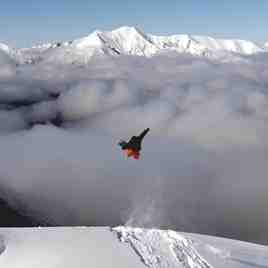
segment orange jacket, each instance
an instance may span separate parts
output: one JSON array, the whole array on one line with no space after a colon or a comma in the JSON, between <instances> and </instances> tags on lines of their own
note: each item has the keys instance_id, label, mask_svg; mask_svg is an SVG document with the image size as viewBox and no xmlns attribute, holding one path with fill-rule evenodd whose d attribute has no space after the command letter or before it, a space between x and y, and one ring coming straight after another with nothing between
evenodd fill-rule
<instances>
[{"instance_id":1,"label":"orange jacket","mask_svg":"<svg viewBox=\"0 0 268 268\"><path fill-rule=\"evenodd\" d=\"M139 151L129 148L124 150L123 150L126 156L129 157L133 157L135 159L139 159L140 153L139 155Z\"/></svg>"}]
</instances>

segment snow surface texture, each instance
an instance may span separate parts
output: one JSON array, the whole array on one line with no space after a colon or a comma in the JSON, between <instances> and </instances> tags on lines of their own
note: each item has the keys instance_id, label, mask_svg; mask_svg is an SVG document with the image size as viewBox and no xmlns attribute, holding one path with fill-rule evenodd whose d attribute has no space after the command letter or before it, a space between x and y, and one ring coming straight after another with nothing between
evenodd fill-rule
<instances>
[{"instance_id":1,"label":"snow surface texture","mask_svg":"<svg viewBox=\"0 0 268 268\"><path fill-rule=\"evenodd\" d=\"M136 268L140 268L144 267L135 254L135 252L131 252L128 248L116 241L116 238L108 228L85 228L81 227L73 228L52 228L44 229L40 228L32 229L28 228L16 229L9 229L1 228L0 233L4 236L6 243L6 250L0 256L0 267L9 268L70 268L79 267L83 268L90 267L94 268L115 267L121 268L125 267Z\"/></svg>"},{"instance_id":2,"label":"snow surface texture","mask_svg":"<svg viewBox=\"0 0 268 268\"><path fill-rule=\"evenodd\" d=\"M0 195L12 206L44 222L63 225L124 225L144 227L158 227L230 237L267 244L268 213L267 209L268 109L268 58L266 52L243 57L244 61L225 62L173 52L157 54L151 57L128 55L110 57L103 52L101 57L93 57L85 64L75 62L72 51L76 43L34 49L50 56L53 51L54 57L43 59L31 64L17 66L13 59L3 52L1 58L1 72L0 87ZM117 143L119 139L127 139L149 126L152 130L145 139L140 161L127 161L122 155ZM60 64L55 60L63 54L68 64ZM86 54L84 48L75 48L78 57ZM123 47L130 50L135 49L130 44Z\"/></svg>"},{"instance_id":3,"label":"snow surface texture","mask_svg":"<svg viewBox=\"0 0 268 268\"><path fill-rule=\"evenodd\" d=\"M143 33L139 28L125 26L109 32L97 30L88 36L69 42L61 42L44 44L38 45L28 49L13 50L4 44L0 44L0 48L6 52L17 58L19 62L31 63L35 63L41 60L50 61L55 61L68 63L79 62L88 62L94 55L132 55L145 56L149 57L158 53L174 51L181 53L189 53L198 56L203 56L224 61L238 60L238 55L249 55L266 51L267 45L260 46L251 41L231 39L217 39L206 36L194 36L185 34L166 36L159 36Z\"/></svg>"},{"instance_id":4,"label":"snow surface texture","mask_svg":"<svg viewBox=\"0 0 268 268\"><path fill-rule=\"evenodd\" d=\"M265 268L268 264L268 248L263 246L242 242L227 239L183 233L184 234L168 230L146 229L123 227L110 228L104 227L100 228L78 227L72 228L68 227L58 228L0 228L0 235L4 238L6 245L5 251L0 254L0 267L11 268L57 268L90 267L95 268L114 267L121 268L125 267L134 268L140 268L144 267L153 268L227 268Z\"/></svg>"},{"instance_id":5,"label":"snow surface texture","mask_svg":"<svg viewBox=\"0 0 268 268\"><path fill-rule=\"evenodd\" d=\"M179 234L175 232L171 231L150 230L136 229L121 227L112 229L119 235L120 241L125 242L130 244L131 246L140 257L146 266L150 268L179 267L188 268L186 267L197 268L211 268L211 266L199 255L191 244L192 242Z\"/></svg>"}]
</instances>

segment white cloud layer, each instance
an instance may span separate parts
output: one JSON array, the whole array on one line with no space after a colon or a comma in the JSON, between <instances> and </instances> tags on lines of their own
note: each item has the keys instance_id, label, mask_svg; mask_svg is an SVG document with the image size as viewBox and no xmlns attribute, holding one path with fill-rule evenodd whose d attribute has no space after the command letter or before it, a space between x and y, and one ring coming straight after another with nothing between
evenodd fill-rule
<instances>
[{"instance_id":1,"label":"white cloud layer","mask_svg":"<svg viewBox=\"0 0 268 268\"><path fill-rule=\"evenodd\" d=\"M6 53L1 50L0 51L0 64L1 68L0 75L0 79L5 79L10 77L14 75L16 70L15 69L15 63Z\"/></svg>"},{"instance_id":2,"label":"white cloud layer","mask_svg":"<svg viewBox=\"0 0 268 268\"><path fill-rule=\"evenodd\" d=\"M221 235L266 243L268 218L267 203L267 169L268 145L267 141L268 127L268 78L267 74L268 58L248 57L244 62L228 63L219 63L184 55L168 54L147 59L139 57L97 58L84 66L43 64L16 67L1 58L1 66L12 66L12 72L3 71L0 75L0 98L2 102L0 114L0 146L2 153L0 157L0 193L13 205L55 224L70 225L113 225L125 223L135 225L165 227L188 231ZM145 137L141 161L124 160L117 143L120 138L126 139L138 133L145 127L151 127L151 132ZM59 114L64 121L61 129L49 125L39 126L27 130L28 122L48 121ZM57 99L50 97L54 94L60 94ZM36 103L29 105L29 101ZM27 105L21 106L24 101Z\"/></svg>"}]
</instances>

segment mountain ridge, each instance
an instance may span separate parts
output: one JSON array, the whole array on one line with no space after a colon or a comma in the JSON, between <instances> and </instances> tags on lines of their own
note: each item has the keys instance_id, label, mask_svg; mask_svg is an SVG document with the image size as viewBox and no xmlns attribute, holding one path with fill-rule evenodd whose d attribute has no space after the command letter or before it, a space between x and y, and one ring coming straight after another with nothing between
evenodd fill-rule
<instances>
[{"instance_id":1,"label":"mountain ridge","mask_svg":"<svg viewBox=\"0 0 268 268\"><path fill-rule=\"evenodd\" d=\"M246 56L268 51L268 42L262 45L256 43L248 40L236 39L231 39L213 38L209 36L182 34L166 35L168 36L147 34L138 28L129 26L123 26L111 31L104 31L96 30L87 36L70 41L64 42L56 42L37 45L30 48L24 48L20 49L10 48L8 45L0 43L0 50L2 50L13 58L17 58L20 62L29 63L35 63L37 58L43 57L41 55L49 51L56 50L57 58L65 59L68 54L75 55L75 58L86 58L87 62L93 55L130 55L150 57L156 54L164 52L170 52L185 53L197 56L203 56L214 59L232 59L238 56ZM53 52L51 58L55 58Z\"/></svg>"}]
</instances>

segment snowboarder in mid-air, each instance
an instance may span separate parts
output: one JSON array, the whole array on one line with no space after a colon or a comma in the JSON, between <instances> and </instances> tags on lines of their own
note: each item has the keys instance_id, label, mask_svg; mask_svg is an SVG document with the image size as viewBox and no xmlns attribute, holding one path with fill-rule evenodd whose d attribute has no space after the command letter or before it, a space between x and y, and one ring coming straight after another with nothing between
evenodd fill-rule
<instances>
[{"instance_id":1,"label":"snowboarder in mid-air","mask_svg":"<svg viewBox=\"0 0 268 268\"><path fill-rule=\"evenodd\" d=\"M147 128L138 136L132 136L130 140L127 142L122 140L117 144L120 145L127 157L132 157L135 159L139 159L140 156L141 144L144 137L148 132L151 129Z\"/></svg>"}]
</instances>

